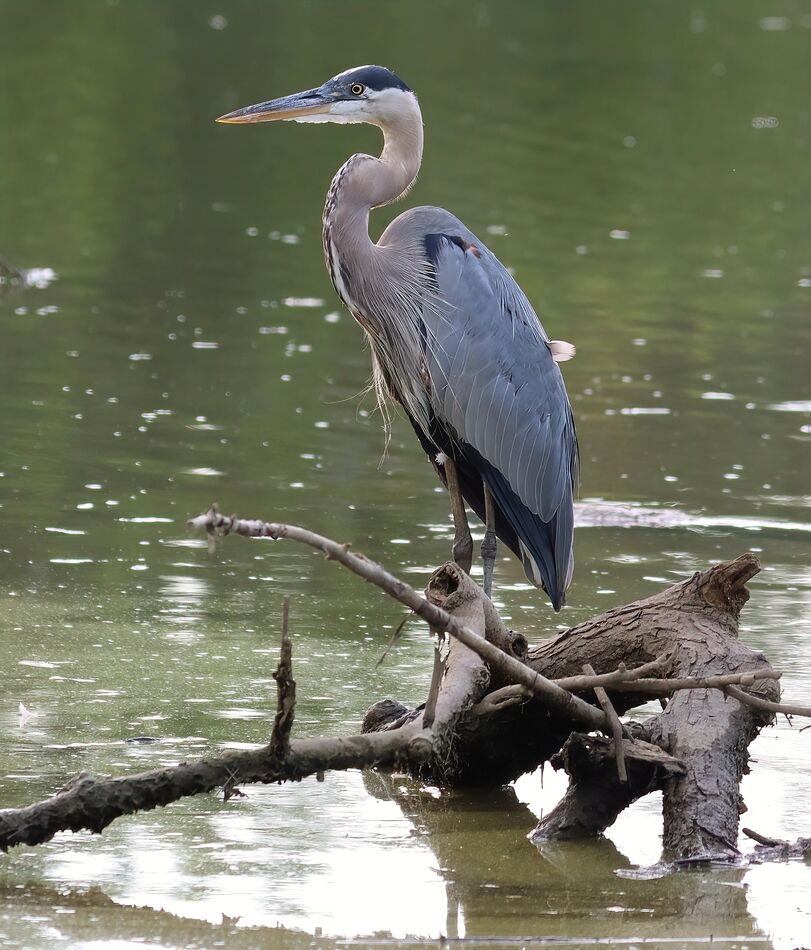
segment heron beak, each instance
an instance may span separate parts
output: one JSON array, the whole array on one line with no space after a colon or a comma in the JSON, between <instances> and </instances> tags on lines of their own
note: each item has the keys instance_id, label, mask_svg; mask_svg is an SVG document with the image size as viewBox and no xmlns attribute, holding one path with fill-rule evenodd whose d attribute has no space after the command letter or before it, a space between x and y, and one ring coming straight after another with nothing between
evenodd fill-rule
<instances>
[{"instance_id":1,"label":"heron beak","mask_svg":"<svg viewBox=\"0 0 811 950\"><path fill-rule=\"evenodd\" d=\"M320 89L313 89L240 109L217 118L216 122L226 124L240 124L299 119L320 114L328 114L333 100L325 96Z\"/></svg>"}]
</instances>

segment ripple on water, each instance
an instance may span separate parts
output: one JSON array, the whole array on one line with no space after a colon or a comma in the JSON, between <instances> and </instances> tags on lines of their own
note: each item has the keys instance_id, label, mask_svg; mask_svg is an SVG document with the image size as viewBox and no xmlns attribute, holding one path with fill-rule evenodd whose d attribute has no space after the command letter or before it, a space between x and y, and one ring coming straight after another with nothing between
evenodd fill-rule
<instances>
[{"instance_id":1,"label":"ripple on water","mask_svg":"<svg viewBox=\"0 0 811 950\"><path fill-rule=\"evenodd\" d=\"M314 297L285 297L282 301L285 306L293 308L315 308L325 305L325 299Z\"/></svg>"},{"instance_id":2,"label":"ripple on water","mask_svg":"<svg viewBox=\"0 0 811 950\"><path fill-rule=\"evenodd\" d=\"M168 539L160 539L159 544L172 547L206 548L208 545L206 540L201 538L170 538Z\"/></svg>"},{"instance_id":3,"label":"ripple on water","mask_svg":"<svg viewBox=\"0 0 811 950\"><path fill-rule=\"evenodd\" d=\"M577 529L614 527L619 528L663 528L667 529L682 528L729 528L753 531L769 530L787 532L811 533L811 524L795 521L731 515L719 516L707 516L671 507L659 507L646 506L636 503L612 503L597 499L587 499L574 505L575 525ZM737 473L727 473L737 478Z\"/></svg>"},{"instance_id":4,"label":"ripple on water","mask_svg":"<svg viewBox=\"0 0 811 950\"><path fill-rule=\"evenodd\" d=\"M798 401L788 401L777 403L769 404L765 407L774 411L807 413L811 412L811 400L800 400Z\"/></svg>"},{"instance_id":5,"label":"ripple on water","mask_svg":"<svg viewBox=\"0 0 811 950\"><path fill-rule=\"evenodd\" d=\"M240 720L263 719L267 718L268 711L247 707L249 708L229 708L216 710L212 712L215 717L228 720Z\"/></svg>"},{"instance_id":6,"label":"ripple on water","mask_svg":"<svg viewBox=\"0 0 811 950\"><path fill-rule=\"evenodd\" d=\"M35 267L24 272L24 282L27 287L32 287L36 289L45 289L53 282L58 279L58 274L51 267Z\"/></svg>"},{"instance_id":7,"label":"ripple on water","mask_svg":"<svg viewBox=\"0 0 811 950\"><path fill-rule=\"evenodd\" d=\"M121 517L117 519L117 521L127 523L173 523L175 519L156 516L141 516L139 517Z\"/></svg>"},{"instance_id":8,"label":"ripple on water","mask_svg":"<svg viewBox=\"0 0 811 950\"><path fill-rule=\"evenodd\" d=\"M181 474L205 477L215 477L224 476L226 473L211 467L200 467L198 468L193 468L181 470Z\"/></svg>"}]
</instances>

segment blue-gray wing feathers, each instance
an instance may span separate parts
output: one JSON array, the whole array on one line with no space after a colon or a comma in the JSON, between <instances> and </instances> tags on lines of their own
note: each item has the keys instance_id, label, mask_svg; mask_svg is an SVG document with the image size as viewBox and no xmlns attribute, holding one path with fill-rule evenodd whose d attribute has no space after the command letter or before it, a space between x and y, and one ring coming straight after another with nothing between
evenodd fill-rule
<instances>
[{"instance_id":1,"label":"blue-gray wing feathers","mask_svg":"<svg viewBox=\"0 0 811 950\"><path fill-rule=\"evenodd\" d=\"M545 332L523 292L496 257L462 226L448 233L427 233L424 247L435 274L436 294L424 308L426 361L431 385L430 401L436 430L430 437L435 444L446 438L459 461L473 466L487 483L500 511L505 542L521 555L528 578L544 585L556 609L561 604L572 574L573 490L577 477L577 446L573 416L560 370L552 357Z\"/></svg>"}]
</instances>

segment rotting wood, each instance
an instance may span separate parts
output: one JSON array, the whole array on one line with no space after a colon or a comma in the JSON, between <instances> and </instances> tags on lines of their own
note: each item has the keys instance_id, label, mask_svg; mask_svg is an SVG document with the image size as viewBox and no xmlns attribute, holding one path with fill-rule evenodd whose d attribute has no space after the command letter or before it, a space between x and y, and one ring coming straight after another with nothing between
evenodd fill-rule
<instances>
[{"instance_id":1,"label":"rotting wood","mask_svg":"<svg viewBox=\"0 0 811 950\"><path fill-rule=\"evenodd\" d=\"M232 793L237 783L288 781L329 770L366 767L399 768L449 784L477 781L498 784L535 767L564 749L557 761L570 770L572 784L553 821L549 815L538 839L600 833L631 800L657 787L665 791L665 851L677 860L733 854L739 809L737 790L749 742L773 712L805 708L778 704L777 675L762 656L737 640L737 617L748 596L744 583L759 569L752 553L712 568L647 599L614 609L527 650L525 638L504 626L489 598L454 564L445 565L433 576L426 598L376 564L332 540L295 526L223 517L214 507L191 522L214 538L218 532L291 539L307 543L377 585L426 620L430 630L449 633L452 660L439 678L429 724L422 709L412 710L393 700L381 700L366 714L362 735L340 739L290 740L295 695L288 636L277 674L279 698L273 732L268 746L128 777L102 778L81 774L44 803L0 812L0 848L46 841L61 829L100 831L118 816L163 805L184 796L222 787ZM608 738L579 734L582 729L612 732L608 716L593 705L596 686L619 714L653 696L671 696L664 711L640 724L628 724L633 737L621 739L630 781L620 783ZM708 806L705 782L715 760L722 774L714 777L721 801ZM584 676L584 663L602 673ZM601 805L591 809L597 788Z\"/></svg>"},{"instance_id":2,"label":"rotting wood","mask_svg":"<svg viewBox=\"0 0 811 950\"><path fill-rule=\"evenodd\" d=\"M545 841L592 837L602 834L630 804L647 794L659 789L668 776L683 774L685 769L681 762L639 736L622 739L623 757L627 771L627 780L623 781L618 774L613 740L600 736L588 736L574 732L551 761L554 767L565 769L570 780L568 789L556 807L542 818L530 837L536 845Z\"/></svg>"},{"instance_id":3,"label":"rotting wood","mask_svg":"<svg viewBox=\"0 0 811 950\"><path fill-rule=\"evenodd\" d=\"M747 747L772 715L756 708L755 698L745 693L746 705L716 689L696 689L676 692L663 711L645 722L645 737L684 763L684 771L659 777L663 793L664 857L669 860L698 857L733 858L738 854L736 846L738 822L742 807L738 784L747 766ZM763 676L764 656L738 640L738 616L749 595L744 585L758 569L757 558L749 552L734 560L715 566L644 601L618 609L564 633L558 640L591 660L590 653L601 663L606 662L605 651L612 646L598 635L603 624L613 624L622 635L631 661L649 661L666 651L670 657L668 673L675 678L738 675L749 684L748 673L757 679L748 687L773 701L780 697L776 679ZM533 658L549 676L549 660L556 669L564 658L561 642L541 646ZM609 691L615 703L623 701L624 693Z\"/></svg>"}]
</instances>

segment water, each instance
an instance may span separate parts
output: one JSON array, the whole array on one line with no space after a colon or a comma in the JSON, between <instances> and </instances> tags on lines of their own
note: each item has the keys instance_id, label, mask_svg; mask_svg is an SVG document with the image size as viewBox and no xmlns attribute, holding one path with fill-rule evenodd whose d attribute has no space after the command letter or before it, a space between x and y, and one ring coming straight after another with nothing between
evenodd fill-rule
<instances>
[{"instance_id":1,"label":"water","mask_svg":"<svg viewBox=\"0 0 811 950\"><path fill-rule=\"evenodd\" d=\"M40 7L4 0L1 35L0 255L37 272L27 288L0 287L0 575L2 582L0 785L4 807L43 798L76 771L131 772L268 737L282 594L290 593L299 690L298 735L353 732L368 703L389 694L411 703L423 699L432 661L425 631L412 621L380 670L375 666L403 611L317 557L289 544L228 539L213 561L183 523L215 499L228 510L301 523L354 545L417 584L449 553L448 503L401 419L385 456L381 420L365 390L370 365L357 328L335 301L320 258L320 212L329 177L349 153L378 148L376 131L352 126L221 128L211 118L239 106L309 86L350 65L377 60L395 67L420 93L428 135L424 169L409 202L442 204L457 213L515 272L553 336L577 343L577 358L564 366L584 455L572 605L556 617L510 558L496 565L502 613L533 637L661 588L710 562L754 547L764 563L743 616L743 635L783 670L785 695L805 702L811 686L808 457L809 441L808 319L811 300L809 56L811 9L806 3L673 5L423 4L106 3L90 0ZM265 790L225 805L213 795L115 823L101 838L70 836L2 858L2 936L6 946L129 946L144 939L171 946L310 944L339 936L546 938L682 941L794 947L809 933L809 867L797 864L633 880L614 873L658 860L658 803L645 800L620 819L607 841L536 851L524 837L563 786L548 770L505 791L442 795L404 780L352 774ZM781 722L755 742L744 822L771 836L808 835L808 735Z\"/></svg>"}]
</instances>

